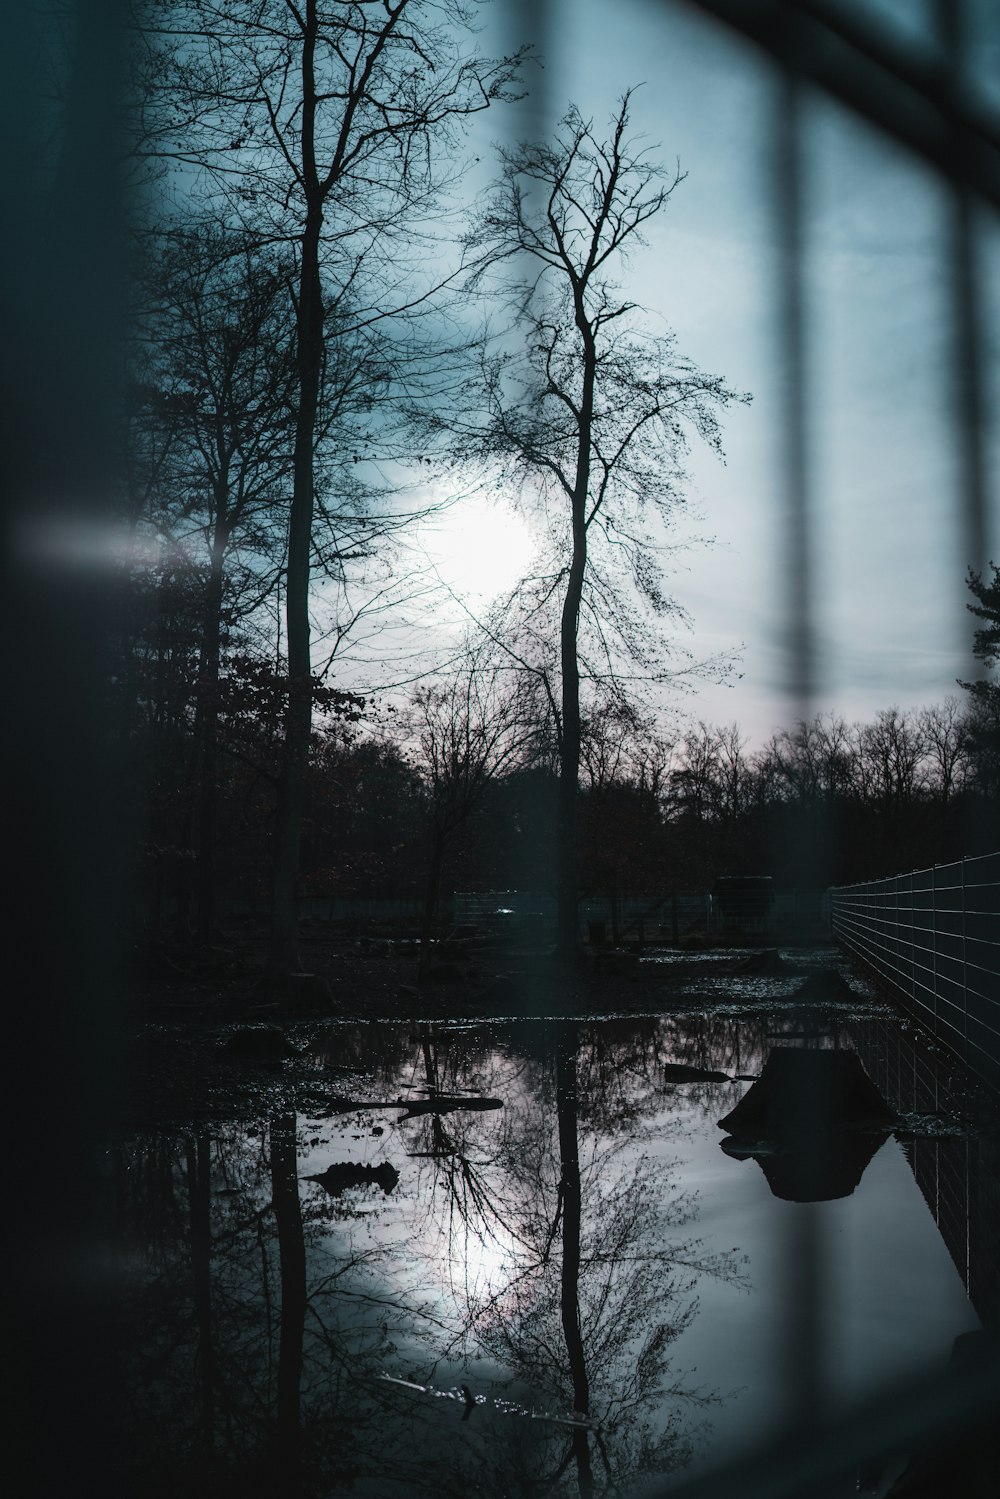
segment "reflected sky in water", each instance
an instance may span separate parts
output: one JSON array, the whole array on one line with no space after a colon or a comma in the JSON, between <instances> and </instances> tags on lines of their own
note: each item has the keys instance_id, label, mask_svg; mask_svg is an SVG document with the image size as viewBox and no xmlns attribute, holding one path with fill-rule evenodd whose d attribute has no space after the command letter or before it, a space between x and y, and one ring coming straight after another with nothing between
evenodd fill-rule
<instances>
[{"instance_id":1,"label":"reflected sky in water","mask_svg":"<svg viewBox=\"0 0 1000 1499\"><path fill-rule=\"evenodd\" d=\"M801 1314L793 1245L804 1214L817 1214L821 1247L817 1355L825 1405L831 1412L896 1375L946 1363L955 1336L979 1323L898 1140L885 1130L851 1195L810 1205L775 1198L758 1158L726 1155L718 1123L745 1094L774 1046L848 1048L870 1021L815 1015L808 1040L783 1013L442 1026L338 1025L318 1052L313 1113L126 1138L110 1147L106 1161L121 1283L121 1342L130 1397L123 1460L145 1494L535 1495L605 1493L653 1474L679 1474L765 1440L781 1426L794 1391L786 1363L788 1329Z\"/></svg>"}]
</instances>

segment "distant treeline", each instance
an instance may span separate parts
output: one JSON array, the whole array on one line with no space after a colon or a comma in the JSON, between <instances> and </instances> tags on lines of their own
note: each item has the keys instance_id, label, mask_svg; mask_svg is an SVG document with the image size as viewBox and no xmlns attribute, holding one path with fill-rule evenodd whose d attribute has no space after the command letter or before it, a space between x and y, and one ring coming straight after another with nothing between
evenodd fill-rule
<instances>
[{"instance_id":1,"label":"distant treeline","mask_svg":"<svg viewBox=\"0 0 1000 1499\"><path fill-rule=\"evenodd\" d=\"M827 714L775 734L763 748L751 751L736 725L720 728L701 723L670 739L630 712L609 710L585 723L580 794L580 894L703 889L722 874L769 874L780 884L817 887L902 871L996 848L1000 760L994 700L970 693L915 712L889 707L864 724ZM321 691L306 780L300 896L424 896L431 860L439 860L439 889L548 889L554 887L557 762L543 724L534 735L516 724L515 753L498 756L495 739L476 763L470 747L486 719L470 720L468 689L461 722L449 701L448 740L442 752L442 698L426 694L420 712L395 711L358 696ZM197 587L167 567L159 576L125 579L132 610L112 688L119 709L111 719L131 744L134 780L121 792L135 830L134 919L141 926L197 923L199 801L205 794ZM219 910L268 910L273 815L280 759L284 680L275 661L233 634L223 648L213 727L213 905ZM454 813L456 787L467 795Z\"/></svg>"}]
</instances>

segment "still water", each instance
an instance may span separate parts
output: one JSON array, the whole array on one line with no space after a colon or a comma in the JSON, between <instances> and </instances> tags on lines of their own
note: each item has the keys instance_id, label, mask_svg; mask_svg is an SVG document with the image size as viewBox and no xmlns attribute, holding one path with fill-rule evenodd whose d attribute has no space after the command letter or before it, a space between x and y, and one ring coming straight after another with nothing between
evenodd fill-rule
<instances>
[{"instance_id":1,"label":"still water","mask_svg":"<svg viewBox=\"0 0 1000 1499\"><path fill-rule=\"evenodd\" d=\"M914 1171L914 1141L929 1133L940 1151L967 1146L962 1124L939 1105L913 1112L913 1099L886 1098L892 1121L864 1109L836 1163L803 1164L803 1144L759 1128L737 1141L718 1125L750 1091L775 1048L794 1055L857 1052L876 1081L895 1022L873 999L805 1015L773 994L661 1016L411 1025L338 1024L313 1046L308 1110L125 1136L107 1149L130 1439L120 1457L134 1493L418 1496L624 1493L653 1474L676 1479L766 1441L796 1408L803 1327L825 1411L834 1413L900 1375L946 1364L956 1336L981 1325ZM808 1281L797 1258L805 1217L818 1229L819 1257Z\"/></svg>"}]
</instances>

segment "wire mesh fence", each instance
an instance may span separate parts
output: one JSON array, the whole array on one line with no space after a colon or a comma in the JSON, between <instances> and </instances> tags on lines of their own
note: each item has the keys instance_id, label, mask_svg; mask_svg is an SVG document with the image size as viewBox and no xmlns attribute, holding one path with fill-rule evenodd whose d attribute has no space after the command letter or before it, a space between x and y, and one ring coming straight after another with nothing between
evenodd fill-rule
<instances>
[{"instance_id":1,"label":"wire mesh fence","mask_svg":"<svg viewBox=\"0 0 1000 1499\"><path fill-rule=\"evenodd\" d=\"M989 1083L1000 1087L1000 853L832 890L832 924L837 939L886 982L922 1025Z\"/></svg>"},{"instance_id":2,"label":"wire mesh fence","mask_svg":"<svg viewBox=\"0 0 1000 1499\"><path fill-rule=\"evenodd\" d=\"M902 1145L917 1184L976 1311L986 1327L996 1331L1000 1324L1000 1279L997 1272L996 1247L1000 1240L1000 1142L994 1137L953 1134L905 1138ZM932 1065L927 1052L911 1032L906 1032L892 1019L877 1017L851 1024L851 1039L867 1072L891 1107L901 1116L926 1115L957 1107L961 1097L960 1066Z\"/></svg>"}]
</instances>

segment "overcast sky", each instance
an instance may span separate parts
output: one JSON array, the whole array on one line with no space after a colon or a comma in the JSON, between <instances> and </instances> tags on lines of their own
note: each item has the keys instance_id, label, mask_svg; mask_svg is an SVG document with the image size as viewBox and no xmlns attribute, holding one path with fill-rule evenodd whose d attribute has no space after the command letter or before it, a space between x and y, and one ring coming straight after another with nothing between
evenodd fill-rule
<instances>
[{"instance_id":1,"label":"overcast sky","mask_svg":"<svg viewBox=\"0 0 1000 1499\"><path fill-rule=\"evenodd\" d=\"M814 492L815 609L820 655L815 707L865 719L881 707L940 701L969 670L972 617L967 614L955 441L949 411L947 197L930 172L821 95L807 110L809 424ZM559 0L548 8L545 73L507 121L515 138L537 134L572 101L601 125L626 87L643 84L634 101L634 128L688 174L649 234L649 247L629 273L628 289L677 331L680 351L754 397L751 407L731 410L726 421L726 465L696 451L691 464L700 531L717 537L715 546L687 553L673 590L695 620L688 646L699 654L741 646L743 677L730 688L707 686L682 706L714 723L737 720L756 743L796 714L797 702L788 693L788 601L782 532L779 445L782 407L775 337L776 242L768 175L774 97L770 69L755 49L680 0ZM996 409L1000 311L1000 236L995 215L982 215L983 338L990 355L989 408ZM1000 7L981 5L975 76L985 94L1000 73ZM917 0L855 2L918 36L927 15ZM519 38L538 6L512 3L500 8L509 41ZM997 427L994 422L987 555L996 556Z\"/></svg>"}]
</instances>

